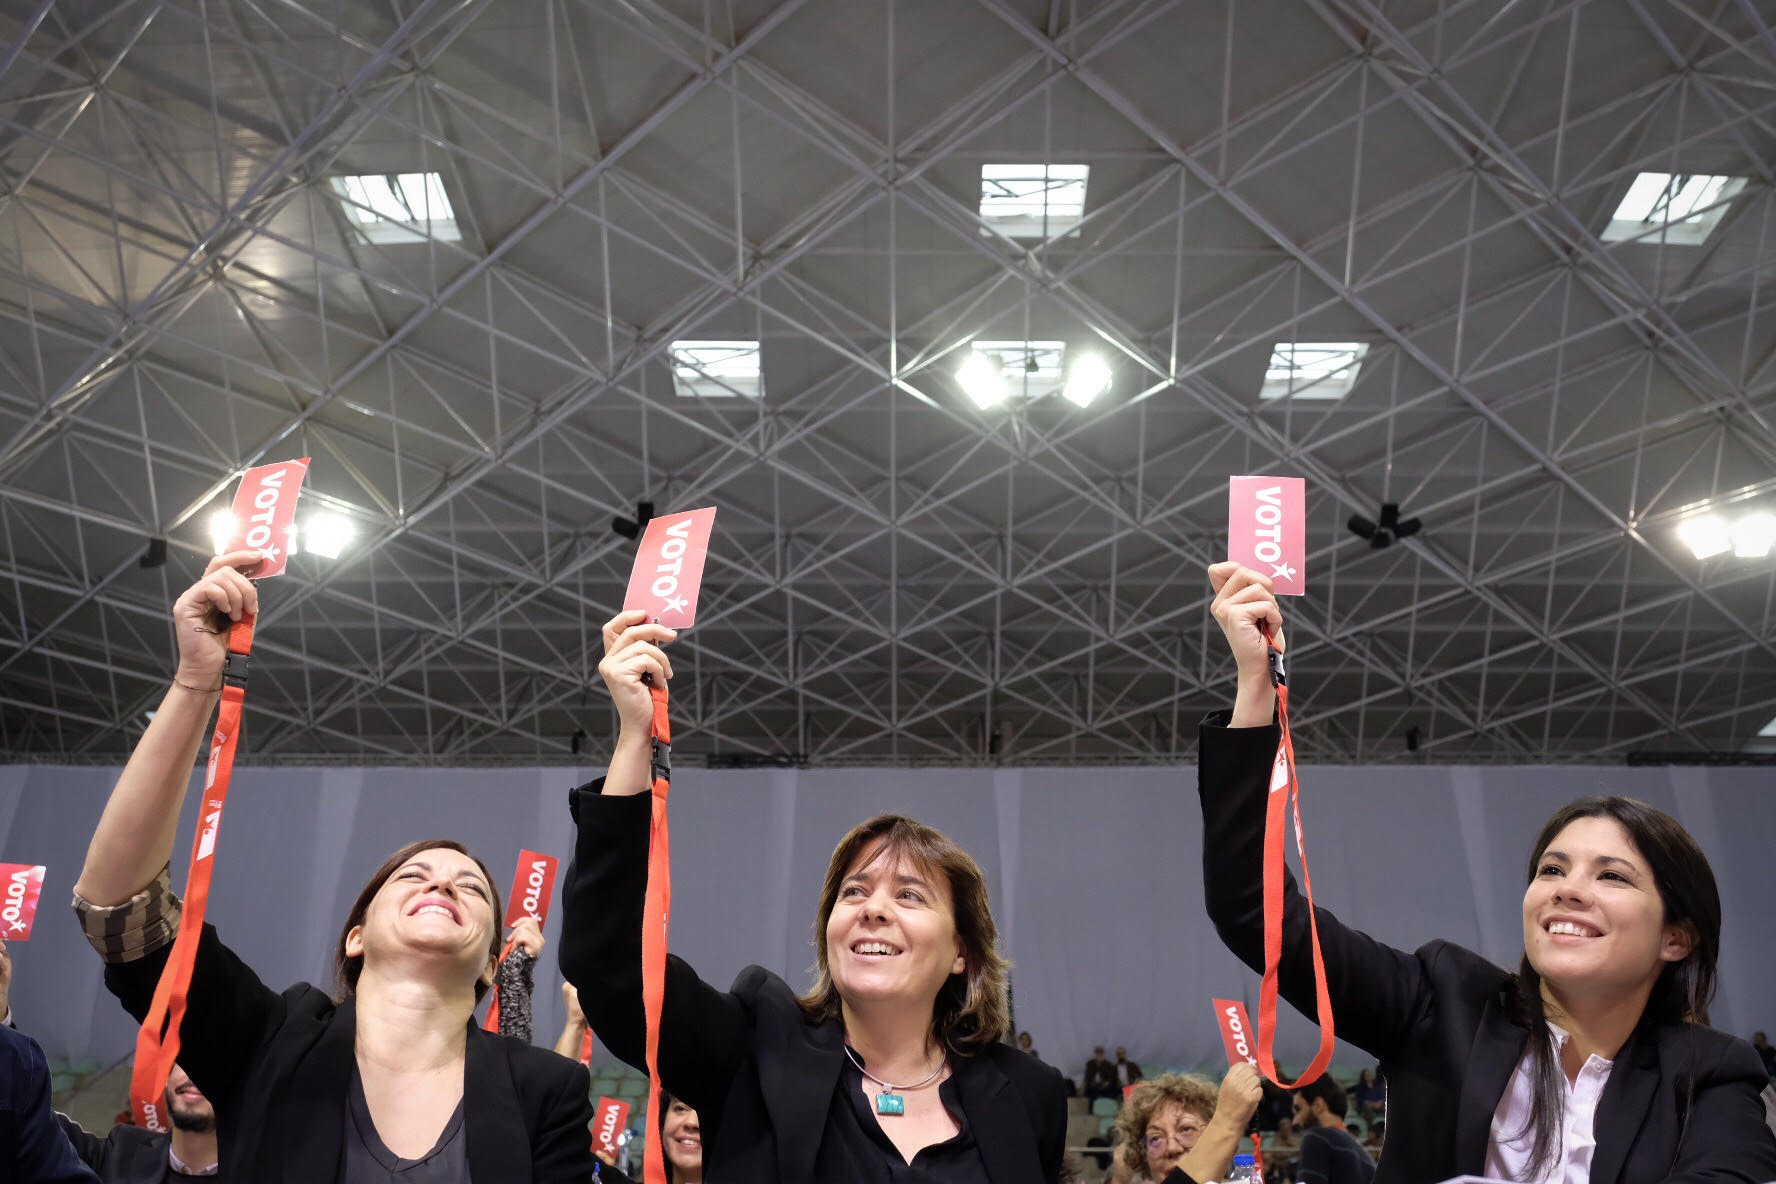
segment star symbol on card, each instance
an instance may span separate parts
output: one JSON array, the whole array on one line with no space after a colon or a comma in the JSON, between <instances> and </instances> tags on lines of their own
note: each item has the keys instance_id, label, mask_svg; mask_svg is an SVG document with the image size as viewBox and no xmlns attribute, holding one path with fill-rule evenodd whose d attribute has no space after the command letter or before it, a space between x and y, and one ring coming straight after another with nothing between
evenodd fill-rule
<instances>
[{"instance_id":1,"label":"star symbol on card","mask_svg":"<svg viewBox=\"0 0 1776 1184\"><path fill-rule=\"evenodd\" d=\"M665 600L664 605L663 612L685 612L688 608L688 603L686 598L680 597L673 597Z\"/></svg>"},{"instance_id":2,"label":"star symbol on card","mask_svg":"<svg viewBox=\"0 0 1776 1184\"><path fill-rule=\"evenodd\" d=\"M277 558L282 552L277 546L273 545L260 549L260 554L263 562L275 564Z\"/></svg>"},{"instance_id":3,"label":"star symbol on card","mask_svg":"<svg viewBox=\"0 0 1776 1184\"><path fill-rule=\"evenodd\" d=\"M1273 565L1273 578L1292 579L1297 575L1297 570L1291 565L1286 563L1279 565Z\"/></svg>"}]
</instances>

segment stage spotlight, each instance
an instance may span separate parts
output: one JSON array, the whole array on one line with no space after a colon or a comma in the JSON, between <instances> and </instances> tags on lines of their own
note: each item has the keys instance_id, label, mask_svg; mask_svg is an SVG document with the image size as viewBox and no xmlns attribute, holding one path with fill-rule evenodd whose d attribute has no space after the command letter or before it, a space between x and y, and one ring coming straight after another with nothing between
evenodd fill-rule
<instances>
[{"instance_id":1,"label":"stage spotlight","mask_svg":"<svg viewBox=\"0 0 1776 1184\"><path fill-rule=\"evenodd\" d=\"M1064 398L1082 408L1087 406L1099 395L1108 390L1112 380L1111 368L1099 354L1088 353L1077 359L1070 368L1063 392Z\"/></svg>"},{"instance_id":2,"label":"stage spotlight","mask_svg":"<svg viewBox=\"0 0 1776 1184\"><path fill-rule=\"evenodd\" d=\"M628 539L636 539L654 515L654 504L650 501L637 502L636 516L633 520L620 518L613 519L612 529L621 536Z\"/></svg>"},{"instance_id":3,"label":"stage spotlight","mask_svg":"<svg viewBox=\"0 0 1776 1184\"><path fill-rule=\"evenodd\" d=\"M1680 540L1691 549L1697 559L1705 559L1725 552L1733 547L1731 532L1726 521L1717 515L1707 514L1687 519L1680 523L1677 530Z\"/></svg>"},{"instance_id":4,"label":"stage spotlight","mask_svg":"<svg viewBox=\"0 0 1776 1184\"><path fill-rule=\"evenodd\" d=\"M572 735L570 741L570 748L572 756L581 754L582 748L584 743L587 738L587 734L583 728L577 728Z\"/></svg>"},{"instance_id":5,"label":"stage spotlight","mask_svg":"<svg viewBox=\"0 0 1776 1184\"><path fill-rule=\"evenodd\" d=\"M349 519L337 514L326 512L318 512L307 516L303 526L302 534L304 545L308 551L328 559L337 559L355 536L355 527Z\"/></svg>"},{"instance_id":6,"label":"stage spotlight","mask_svg":"<svg viewBox=\"0 0 1776 1184\"><path fill-rule=\"evenodd\" d=\"M1398 503L1383 503L1378 521L1373 522L1360 515L1352 515L1347 522L1347 528L1360 537L1369 541L1371 548L1379 550L1388 546L1396 540L1411 537L1420 531L1422 524L1419 518L1400 519Z\"/></svg>"},{"instance_id":7,"label":"stage spotlight","mask_svg":"<svg viewBox=\"0 0 1776 1184\"><path fill-rule=\"evenodd\" d=\"M1768 555L1776 538L1776 517L1766 513L1751 513L1740 518L1731 526L1734 555L1740 558L1762 558Z\"/></svg>"},{"instance_id":8,"label":"stage spotlight","mask_svg":"<svg viewBox=\"0 0 1776 1184\"><path fill-rule=\"evenodd\" d=\"M145 569L163 567L167 560L167 542L165 538L156 537L148 539L148 544L144 553L139 559L139 567Z\"/></svg>"},{"instance_id":9,"label":"stage spotlight","mask_svg":"<svg viewBox=\"0 0 1776 1184\"><path fill-rule=\"evenodd\" d=\"M1421 729L1416 725L1407 729L1405 736L1405 746L1409 752L1417 752L1420 746L1422 735Z\"/></svg>"},{"instance_id":10,"label":"stage spotlight","mask_svg":"<svg viewBox=\"0 0 1776 1184\"><path fill-rule=\"evenodd\" d=\"M984 409L999 403L1006 397L1006 386L1000 367L996 360L982 353L971 351L968 357L957 370L955 379L977 407Z\"/></svg>"},{"instance_id":11,"label":"stage spotlight","mask_svg":"<svg viewBox=\"0 0 1776 1184\"><path fill-rule=\"evenodd\" d=\"M224 509L213 512L207 520L208 532L214 554L221 554L235 537L238 524L231 510Z\"/></svg>"}]
</instances>

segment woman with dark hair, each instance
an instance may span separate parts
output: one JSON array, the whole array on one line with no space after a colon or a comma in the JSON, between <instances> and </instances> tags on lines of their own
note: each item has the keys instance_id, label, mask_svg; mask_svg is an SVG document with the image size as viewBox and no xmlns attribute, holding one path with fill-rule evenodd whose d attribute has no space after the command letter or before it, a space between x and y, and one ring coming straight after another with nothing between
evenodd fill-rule
<instances>
[{"instance_id":1,"label":"woman with dark hair","mask_svg":"<svg viewBox=\"0 0 1776 1184\"><path fill-rule=\"evenodd\" d=\"M1721 906L1712 871L1694 840L1674 819L1650 806L1615 796L1569 802L1552 816L1531 849L1522 913L1525 954L1515 974L1444 940L1433 941L1411 954L1385 946L1315 909L1339 1037L1376 1055L1390 1084L1388 1136L1376 1175L1377 1184L1472 1175L1555 1184L1637 1184L1664 1180L1765 1181L1776 1179L1776 1140L1761 1118L1761 1067L1748 1044L1706 1026L1720 943ZM1199 749L1207 908L1228 948L1256 970L1263 966L1262 867L1266 802L1279 741L1266 637L1283 649L1282 616L1267 578L1233 563L1210 567L1214 614L1230 644L1240 673L1235 710L1204 722ZM1279 992L1303 1014L1315 1014L1309 918L1291 877L1286 876Z\"/></svg>"},{"instance_id":2,"label":"woman with dark hair","mask_svg":"<svg viewBox=\"0 0 1776 1184\"><path fill-rule=\"evenodd\" d=\"M403 846L370 877L349 912L335 947L336 994L302 982L279 994L265 986L206 923L197 946L178 1061L216 1108L223 1178L267 1184L363 1184L392 1178L436 1184L584 1183L592 1177L587 1072L576 1063L480 1029L473 1014L494 976L501 940L499 893L484 864L453 840L427 840ZM106 962L105 983L138 1021L146 1015L178 927L181 904L171 891L167 865L193 763L219 696L228 622L257 611L256 588L240 573L258 560L257 552L238 552L212 560L203 578L182 595L172 611L180 656L178 673L110 795L76 887L75 905L89 938Z\"/></svg>"},{"instance_id":3,"label":"woman with dark hair","mask_svg":"<svg viewBox=\"0 0 1776 1184\"><path fill-rule=\"evenodd\" d=\"M973 858L941 833L905 817L883 815L859 825L841 840L829 863L815 918L816 980L800 997L779 977L755 965L744 970L727 993L708 986L684 961L669 957L659 1039L661 1085L698 1112L705 1170L713 1180L876 1181L931 1179L957 1184L1020 1184L1058 1179L1065 1136L1065 1084L1057 1071L1001 1042L1009 1029L1008 964L999 952L983 874ZM573 792L572 806L578 829L575 862L564 879L561 963L595 1032L612 1052L631 1065L644 1066L641 934L649 844L650 680L670 680L672 667L661 647L676 634L629 611L605 625L602 673L622 722L607 776Z\"/></svg>"},{"instance_id":4,"label":"woman with dark hair","mask_svg":"<svg viewBox=\"0 0 1776 1184\"><path fill-rule=\"evenodd\" d=\"M657 1128L663 1151L668 1184L703 1184L704 1178L700 1120L695 1109L663 1090L660 1097L660 1118Z\"/></svg>"}]
</instances>

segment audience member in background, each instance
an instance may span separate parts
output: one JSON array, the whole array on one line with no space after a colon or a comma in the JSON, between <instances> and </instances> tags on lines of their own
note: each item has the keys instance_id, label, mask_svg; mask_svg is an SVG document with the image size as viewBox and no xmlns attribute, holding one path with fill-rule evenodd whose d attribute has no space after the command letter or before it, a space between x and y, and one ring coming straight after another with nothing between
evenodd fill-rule
<instances>
[{"instance_id":1,"label":"audience member in background","mask_svg":"<svg viewBox=\"0 0 1776 1184\"><path fill-rule=\"evenodd\" d=\"M1385 1087L1378 1083L1370 1070L1366 1069L1360 1072L1358 1081L1351 1091L1351 1099L1358 1113L1367 1121L1383 1113L1385 1108L1386 1092Z\"/></svg>"},{"instance_id":2,"label":"audience member in background","mask_svg":"<svg viewBox=\"0 0 1776 1184\"><path fill-rule=\"evenodd\" d=\"M1008 1184L1058 1180L1067 1127L1064 1083L1059 1072L1003 1043L1010 1030L1008 963L1000 952L985 879L977 862L948 837L908 817L883 814L859 824L840 840L829 861L815 911L815 983L805 995L760 965L745 968L726 992L706 984L682 958L668 957L657 1037L659 1083L697 1109L705 1170L714 1180L840 1181L928 1177ZM563 882L562 970L580 991L581 1004L603 1044L632 1067L646 1064L642 953L651 819L653 686L668 685L673 668L661 647L677 634L631 610L605 624L600 669L620 722L607 775L571 791L576 853Z\"/></svg>"},{"instance_id":3,"label":"audience member in background","mask_svg":"<svg viewBox=\"0 0 1776 1184\"><path fill-rule=\"evenodd\" d=\"M173 1128L170 1133L154 1132L128 1124L115 1125L105 1137L90 1133L63 1114L57 1116L76 1152L104 1184L170 1184L199 1179L220 1179L215 1110L181 1067L175 1064L169 1075L165 1096L166 1109Z\"/></svg>"},{"instance_id":4,"label":"audience member in background","mask_svg":"<svg viewBox=\"0 0 1776 1184\"><path fill-rule=\"evenodd\" d=\"M1083 1076L1083 1091L1086 1097L1093 1100L1100 1098L1120 1099L1121 1093L1117 1081L1116 1066L1105 1057L1105 1050L1101 1045L1093 1049L1093 1057L1086 1063Z\"/></svg>"},{"instance_id":5,"label":"audience member in background","mask_svg":"<svg viewBox=\"0 0 1776 1184\"><path fill-rule=\"evenodd\" d=\"M482 1030L473 1016L492 979L501 945L499 893L484 865L453 840L410 843L385 862L359 893L335 946L337 996L301 983L280 994L265 986L206 923L196 948L179 1061L217 1109L223 1176L253 1184L356 1184L420 1159L441 1179L497 1184L514 1179L583 1184L592 1177L588 1075L579 1065ZM89 939L106 961L105 983L138 1021L146 1014L171 950L181 911L167 872L181 806L221 685L229 623L257 611L257 590L241 573L259 561L257 551L218 556L172 610L180 668L111 793L75 888L75 906ZM275 883L266 883L258 903L269 926L285 924Z\"/></svg>"},{"instance_id":6,"label":"audience member in background","mask_svg":"<svg viewBox=\"0 0 1776 1184\"><path fill-rule=\"evenodd\" d=\"M513 948L497 965L494 978L498 993L498 1030L501 1035L508 1036L528 1044L532 1042L532 996L534 989L534 967L538 956L546 943L536 918L526 915L521 917L508 936Z\"/></svg>"},{"instance_id":7,"label":"audience member in background","mask_svg":"<svg viewBox=\"0 0 1776 1184\"><path fill-rule=\"evenodd\" d=\"M1283 871L1279 992L1302 1015L1316 1015L1311 929L1319 934L1338 1036L1378 1057L1395 1086L1388 1103L1394 1130L1377 1172L1387 1184L1481 1174L1494 1179L1545 1180L1587 1179L1622 1184L1675 1180L1776 1180L1776 1138L1762 1120L1757 1098L1768 1077L1750 1045L1706 1026L1721 944L1722 908L1714 873L1695 839L1670 815L1630 798L1588 796L1563 805L1545 824L1530 853L1520 909L1525 955L1514 973L1446 940L1432 940L1413 952L1390 948L1320 908L1311 915L1289 872ZM1284 650L1283 617L1268 577L1230 562L1209 568L1213 608L1239 669L1234 710L1205 720L1198 741L1207 911L1230 950L1256 971L1266 964L1262 866L1266 815L1281 736L1269 653ZM1398 899L1410 900L1418 886L1403 881Z\"/></svg>"},{"instance_id":8,"label":"audience member in background","mask_svg":"<svg viewBox=\"0 0 1776 1184\"><path fill-rule=\"evenodd\" d=\"M1776 1079L1776 1048L1769 1043L1766 1033L1761 1030L1753 1034L1752 1045L1757 1051L1764 1065L1766 1072L1772 1079Z\"/></svg>"},{"instance_id":9,"label":"audience member in background","mask_svg":"<svg viewBox=\"0 0 1776 1184\"><path fill-rule=\"evenodd\" d=\"M1378 1158L1384 1146L1385 1128L1385 1122L1379 1119L1370 1124L1365 1142L1365 1146L1372 1156Z\"/></svg>"},{"instance_id":10,"label":"audience member in background","mask_svg":"<svg viewBox=\"0 0 1776 1184\"><path fill-rule=\"evenodd\" d=\"M51 1106L51 1084L47 1060L37 1043L8 1025L0 1024L0 1181L22 1184L95 1184L97 1178L80 1159L62 1129Z\"/></svg>"},{"instance_id":11,"label":"audience member in background","mask_svg":"<svg viewBox=\"0 0 1776 1184\"><path fill-rule=\"evenodd\" d=\"M1219 1088L1201 1076L1168 1074L1137 1084L1122 1108L1116 1124L1121 1137L1112 1184L1189 1184L1224 1179L1261 1097L1260 1076L1246 1063L1230 1067Z\"/></svg>"},{"instance_id":12,"label":"audience member in background","mask_svg":"<svg viewBox=\"0 0 1776 1184\"><path fill-rule=\"evenodd\" d=\"M1322 1076L1293 1093L1294 1123L1302 1130L1298 1166L1298 1179L1304 1184L1371 1184L1376 1170L1375 1162L1357 1139L1346 1130L1345 1123L1348 1103L1345 1092L1328 1074Z\"/></svg>"},{"instance_id":13,"label":"audience member in background","mask_svg":"<svg viewBox=\"0 0 1776 1184\"><path fill-rule=\"evenodd\" d=\"M1040 1056L1033 1047L1031 1034L1027 1031L1021 1031L1017 1037L1017 1047L1021 1052L1040 1060Z\"/></svg>"},{"instance_id":14,"label":"audience member in background","mask_svg":"<svg viewBox=\"0 0 1776 1184\"><path fill-rule=\"evenodd\" d=\"M1125 1087L1139 1082L1143 1077L1140 1066L1127 1058L1126 1049L1119 1046L1116 1050L1115 1068L1119 1097Z\"/></svg>"},{"instance_id":15,"label":"audience member in background","mask_svg":"<svg viewBox=\"0 0 1776 1184\"><path fill-rule=\"evenodd\" d=\"M1291 1119L1283 1119L1278 1122L1275 1132L1263 1142L1264 1169L1267 1179L1285 1184L1295 1179L1296 1164L1301 1145L1301 1140Z\"/></svg>"},{"instance_id":16,"label":"audience member in background","mask_svg":"<svg viewBox=\"0 0 1776 1184\"><path fill-rule=\"evenodd\" d=\"M1276 1131L1284 1121L1291 1121L1293 1113L1293 1100L1290 1092L1267 1079L1261 1078L1263 1095L1255 1120L1260 1132ZM1275 1065L1277 1079L1286 1083L1293 1081L1293 1077L1280 1062Z\"/></svg>"},{"instance_id":17,"label":"audience member in background","mask_svg":"<svg viewBox=\"0 0 1776 1184\"><path fill-rule=\"evenodd\" d=\"M696 1110L663 1090L660 1097L662 1116L659 1127L669 1184L702 1184L703 1176L701 1130Z\"/></svg>"}]
</instances>

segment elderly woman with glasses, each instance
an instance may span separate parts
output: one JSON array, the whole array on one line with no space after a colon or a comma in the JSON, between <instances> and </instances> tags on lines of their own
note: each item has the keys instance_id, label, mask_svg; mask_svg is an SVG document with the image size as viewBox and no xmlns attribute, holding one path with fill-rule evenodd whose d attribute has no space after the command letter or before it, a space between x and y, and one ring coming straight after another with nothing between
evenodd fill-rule
<instances>
[{"instance_id":1,"label":"elderly woman with glasses","mask_svg":"<svg viewBox=\"0 0 1776 1184\"><path fill-rule=\"evenodd\" d=\"M1242 1063L1230 1068L1218 1091L1210 1080L1196 1075L1166 1074L1140 1083L1128 1096L1118 1117L1119 1149L1113 1179L1119 1184L1129 1181L1148 1184L1186 1184L1223 1179L1262 1097L1261 1078L1250 1065Z\"/></svg>"}]
</instances>

